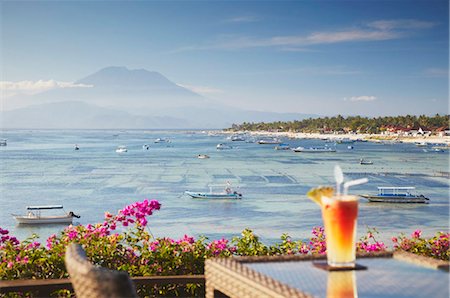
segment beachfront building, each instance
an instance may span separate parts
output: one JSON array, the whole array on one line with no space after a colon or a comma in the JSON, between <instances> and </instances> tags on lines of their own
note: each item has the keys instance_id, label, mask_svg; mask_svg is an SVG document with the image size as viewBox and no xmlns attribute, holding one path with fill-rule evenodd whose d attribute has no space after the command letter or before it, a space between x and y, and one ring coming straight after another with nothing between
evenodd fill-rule
<instances>
[{"instance_id":1,"label":"beachfront building","mask_svg":"<svg viewBox=\"0 0 450 298\"><path fill-rule=\"evenodd\" d=\"M450 130L448 128L444 127L440 127L435 131L437 136L441 138L445 137L446 136L450 136Z\"/></svg>"}]
</instances>

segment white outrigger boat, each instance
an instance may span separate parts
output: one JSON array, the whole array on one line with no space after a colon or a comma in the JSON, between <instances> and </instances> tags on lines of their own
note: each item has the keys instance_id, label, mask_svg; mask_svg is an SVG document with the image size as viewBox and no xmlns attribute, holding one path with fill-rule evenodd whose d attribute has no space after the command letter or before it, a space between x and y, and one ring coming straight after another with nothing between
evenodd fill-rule
<instances>
[{"instance_id":1,"label":"white outrigger boat","mask_svg":"<svg viewBox=\"0 0 450 298\"><path fill-rule=\"evenodd\" d=\"M373 162L369 160L364 160L366 159L361 158L359 162L361 165L373 165Z\"/></svg>"},{"instance_id":2,"label":"white outrigger boat","mask_svg":"<svg viewBox=\"0 0 450 298\"><path fill-rule=\"evenodd\" d=\"M291 149L289 144L281 143L273 148L276 150L289 150Z\"/></svg>"},{"instance_id":3,"label":"white outrigger boat","mask_svg":"<svg viewBox=\"0 0 450 298\"><path fill-rule=\"evenodd\" d=\"M193 198L214 199L240 199L242 198L242 194L235 191L231 189L230 184L227 184L227 185L223 192L213 192L212 187L211 185L210 187L210 191L208 192L199 192L185 191L185 193Z\"/></svg>"},{"instance_id":4,"label":"white outrigger boat","mask_svg":"<svg viewBox=\"0 0 450 298\"><path fill-rule=\"evenodd\" d=\"M219 143L218 145L217 143L216 149L219 150L228 150L233 148L233 147L223 143Z\"/></svg>"},{"instance_id":5,"label":"white outrigger boat","mask_svg":"<svg viewBox=\"0 0 450 298\"><path fill-rule=\"evenodd\" d=\"M124 153L128 151L126 147L127 146L118 146L116 150L116 153Z\"/></svg>"},{"instance_id":6,"label":"white outrigger boat","mask_svg":"<svg viewBox=\"0 0 450 298\"><path fill-rule=\"evenodd\" d=\"M166 138L158 138L154 140L154 143L170 143L170 139Z\"/></svg>"},{"instance_id":7,"label":"white outrigger boat","mask_svg":"<svg viewBox=\"0 0 450 298\"><path fill-rule=\"evenodd\" d=\"M336 152L336 149L334 148L328 147L324 146L326 147L311 147L307 148L303 147L298 147L291 150L295 152L310 153L321 153Z\"/></svg>"},{"instance_id":8,"label":"white outrigger boat","mask_svg":"<svg viewBox=\"0 0 450 298\"><path fill-rule=\"evenodd\" d=\"M277 138L271 138L267 139L261 139L256 142L259 144L263 144L261 145L268 144L281 144L282 142Z\"/></svg>"},{"instance_id":9,"label":"white outrigger boat","mask_svg":"<svg viewBox=\"0 0 450 298\"><path fill-rule=\"evenodd\" d=\"M415 187L378 187L378 194L374 195L370 195L366 194L360 196L367 199L371 202L396 203L428 203L429 199L423 195L415 193Z\"/></svg>"},{"instance_id":10,"label":"white outrigger boat","mask_svg":"<svg viewBox=\"0 0 450 298\"><path fill-rule=\"evenodd\" d=\"M41 210L46 210L63 209L63 205L50 205L46 206L27 206L27 215L17 215L13 214L13 216L19 224L59 224L57 223L66 224L71 224L74 217L79 218L81 217L75 214L71 211L63 215L53 215L45 216L41 215Z\"/></svg>"},{"instance_id":11,"label":"white outrigger boat","mask_svg":"<svg viewBox=\"0 0 450 298\"><path fill-rule=\"evenodd\" d=\"M336 143L341 144L351 144L355 142L355 141L349 138L341 138L343 139L338 139L337 138Z\"/></svg>"},{"instance_id":12,"label":"white outrigger boat","mask_svg":"<svg viewBox=\"0 0 450 298\"><path fill-rule=\"evenodd\" d=\"M246 141L246 138L244 136L238 135L234 135L230 137L231 141Z\"/></svg>"}]
</instances>

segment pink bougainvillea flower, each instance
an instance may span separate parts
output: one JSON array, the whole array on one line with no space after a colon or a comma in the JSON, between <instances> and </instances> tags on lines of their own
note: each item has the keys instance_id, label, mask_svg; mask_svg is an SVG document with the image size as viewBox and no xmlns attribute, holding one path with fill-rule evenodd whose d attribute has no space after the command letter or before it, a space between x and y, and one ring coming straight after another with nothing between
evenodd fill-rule
<instances>
[{"instance_id":1,"label":"pink bougainvillea flower","mask_svg":"<svg viewBox=\"0 0 450 298\"><path fill-rule=\"evenodd\" d=\"M414 231L411 235L412 238L419 239L421 237L422 231L418 229Z\"/></svg>"}]
</instances>

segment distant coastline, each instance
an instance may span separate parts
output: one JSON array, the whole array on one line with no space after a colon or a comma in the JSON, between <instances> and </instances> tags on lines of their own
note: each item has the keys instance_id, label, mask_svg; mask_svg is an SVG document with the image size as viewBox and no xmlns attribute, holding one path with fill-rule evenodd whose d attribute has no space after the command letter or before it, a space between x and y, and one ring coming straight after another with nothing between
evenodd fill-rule
<instances>
[{"instance_id":1,"label":"distant coastline","mask_svg":"<svg viewBox=\"0 0 450 298\"><path fill-rule=\"evenodd\" d=\"M282 137L296 139L319 139L336 140L344 139L357 140L359 139L374 142L391 141L409 143L421 143L444 144L450 148L450 136L440 136L436 135L424 136L419 135L417 136L400 136L381 134L371 134L349 133L330 134L322 133L311 133L289 132L280 132L264 131L223 131L227 134L249 134L256 137L266 137L268 136L281 138Z\"/></svg>"},{"instance_id":2,"label":"distant coastline","mask_svg":"<svg viewBox=\"0 0 450 298\"><path fill-rule=\"evenodd\" d=\"M339 115L332 117L312 118L290 122L281 121L268 123L261 122L257 123L246 122L239 124L234 124L226 130L232 133L248 133L254 135L271 135L275 137L284 137L300 139L313 139L336 140L342 139L357 140L363 140L377 142L393 142L443 144L450 146L450 126L449 128L450 115L441 115L437 114L433 116L422 115L418 116L407 115L405 116L390 116L367 118L369 117L353 116L343 117Z\"/></svg>"}]
</instances>

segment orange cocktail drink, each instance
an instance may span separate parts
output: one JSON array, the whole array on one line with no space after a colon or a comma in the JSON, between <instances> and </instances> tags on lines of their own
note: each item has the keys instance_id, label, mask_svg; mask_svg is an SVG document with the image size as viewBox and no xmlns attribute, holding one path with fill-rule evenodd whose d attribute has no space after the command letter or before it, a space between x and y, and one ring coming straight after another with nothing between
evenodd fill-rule
<instances>
[{"instance_id":1,"label":"orange cocktail drink","mask_svg":"<svg viewBox=\"0 0 450 298\"><path fill-rule=\"evenodd\" d=\"M350 195L339 195L331 197L322 196L321 201L322 216L323 218L326 237L327 255L327 259L328 265L335 267L355 267L356 250L355 246L358 208L358 197Z\"/></svg>"}]
</instances>

